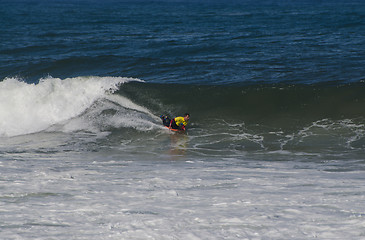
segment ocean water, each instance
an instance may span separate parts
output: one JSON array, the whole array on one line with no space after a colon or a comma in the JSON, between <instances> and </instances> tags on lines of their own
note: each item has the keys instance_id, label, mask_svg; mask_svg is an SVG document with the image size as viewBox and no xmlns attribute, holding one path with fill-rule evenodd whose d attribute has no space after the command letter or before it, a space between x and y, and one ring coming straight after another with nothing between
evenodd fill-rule
<instances>
[{"instance_id":1,"label":"ocean water","mask_svg":"<svg viewBox=\"0 0 365 240\"><path fill-rule=\"evenodd\" d=\"M0 4L0 193L0 239L212 239L365 239L365 234L365 151L365 4L361 1L247 1L182 1L52 0L2 0ZM159 115L179 116L188 111L192 115L186 134L172 133L162 126Z\"/></svg>"}]
</instances>

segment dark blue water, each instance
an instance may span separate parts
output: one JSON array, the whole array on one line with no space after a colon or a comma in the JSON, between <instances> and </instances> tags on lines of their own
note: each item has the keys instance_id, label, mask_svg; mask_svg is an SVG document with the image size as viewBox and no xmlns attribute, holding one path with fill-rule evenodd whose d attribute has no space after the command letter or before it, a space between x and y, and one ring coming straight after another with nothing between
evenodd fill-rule
<instances>
[{"instance_id":1,"label":"dark blue water","mask_svg":"<svg viewBox=\"0 0 365 240\"><path fill-rule=\"evenodd\" d=\"M17 76L31 82L37 82L41 77L50 76L62 78L92 75L134 77L153 83L214 84L257 84L288 83L292 84L345 83L361 82L365 75L365 4L359 1L181 1L56 1L28 1L1 1L0 22L2 26L0 52L0 79Z\"/></svg>"}]
</instances>

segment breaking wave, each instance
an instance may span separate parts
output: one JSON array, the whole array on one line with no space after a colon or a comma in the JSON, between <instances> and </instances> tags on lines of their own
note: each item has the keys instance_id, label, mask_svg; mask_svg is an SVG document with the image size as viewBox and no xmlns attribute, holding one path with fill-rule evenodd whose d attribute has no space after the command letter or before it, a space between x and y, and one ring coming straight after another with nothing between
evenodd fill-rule
<instances>
[{"instance_id":1,"label":"breaking wave","mask_svg":"<svg viewBox=\"0 0 365 240\"><path fill-rule=\"evenodd\" d=\"M7 78L0 82L0 136L12 136L28 134L48 130L46 129L69 131L85 130L90 131L95 130L95 123L115 125L117 127L123 126L140 127L148 125L152 125L151 121L145 120L147 116L151 117L153 115L146 109L121 96L113 95L122 85L131 82L143 82L138 79L118 77L82 77L70 78L62 80L57 78L48 77L40 80L38 84L29 84L17 78ZM112 109L119 112L118 116L122 116L121 110L130 109L120 118L115 117L108 119L99 116L107 115L107 111L112 111ZM130 117L134 119L133 123L129 122ZM138 118L138 114L144 116Z\"/></svg>"}]
</instances>

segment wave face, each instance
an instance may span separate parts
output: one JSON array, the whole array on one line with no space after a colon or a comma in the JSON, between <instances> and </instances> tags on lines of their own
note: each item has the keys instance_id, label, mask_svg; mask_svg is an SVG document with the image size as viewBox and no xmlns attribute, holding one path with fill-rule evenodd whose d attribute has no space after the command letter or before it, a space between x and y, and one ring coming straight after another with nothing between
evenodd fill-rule
<instances>
[{"instance_id":1,"label":"wave face","mask_svg":"<svg viewBox=\"0 0 365 240\"><path fill-rule=\"evenodd\" d=\"M289 151L310 153L328 151L360 151L365 145L365 111L363 107L365 103L365 90L356 84L339 86L277 85L265 85L234 87L226 86L206 86L146 83L138 79L118 77L80 77L61 80L56 78L49 77L40 80L38 84L29 84L14 78L9 78L0 83L1 136L6 137L45 132L59 132L72 134L80 132L100 134L105 141L112 145L119 144L121 140L145 144L149 141L155 141L163 128L158 116L162 114L176 116L188 111L191 115L191 122L188 126L188 134L192 141L192 151L205 151L216 154L234 154L241 151Z\"/></svg>"},{"instance_id":2,"label":"wave face","mask_svg":"<svg viewBox=\"0 0 365 240\"><path fill-rule=\"evenodd\" d=\"M278 84L245 86L204 86L169 84L132 83L119 90L118 93L128 96L148 106L157 110L159 103L170 107L170 111L174 110L179 112L188 110L194 113L197 118L214 118L261 122L277 124L278 119L305 122L326 118L337 119L365 117L365 110L363 107L365 103L365 90L362 84L333 85L282 85ZM288 122L283 125L287 126Z\"/></svg>"},{"instance_id":3,"label":"wave face","mask_svg":"<svg viewBox=\"0 0 365 240\"><path fill-rule=\"evenodd\" d=\"M208 148L219 149L261 150L265 151L272 150L314 151L319 152L332 149L342 150L361 149L365 144L364 134L365 114L364 106L365 102L365 90L361 85L353 84L340 86L306 85L262 85L237 87L221 86L200 86L168 84L159 84L137 83L132 82L120 89L116 94L126 96L135 102L146 107L156 114L163 113L174 116L189 111L191 115L191 125L188 132L204 142L195 145L203 145Z\"/></svg>"}]
</instances>

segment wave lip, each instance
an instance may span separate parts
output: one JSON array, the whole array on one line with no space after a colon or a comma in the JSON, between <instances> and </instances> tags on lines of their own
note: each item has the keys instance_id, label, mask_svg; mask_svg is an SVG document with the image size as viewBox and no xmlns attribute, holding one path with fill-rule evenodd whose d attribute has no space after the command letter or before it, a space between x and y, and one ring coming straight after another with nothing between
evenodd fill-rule
<instances>
[{"instance_id":1,"label":"wave lip","mask_svg":"<svg viewBox=\"0 0 365 240\"><path fill-rule=\"evenodd\" d=\"M119 89L120 85L128 82L135 81L143 82L141 80L132 78L116 77L99 77L91 76L89 77L81 77L62 79L50 77L41 79L38 84L29 84L17 78L7 78L0 82L0 136L8 136L6 137L28 134L38 132L45 130L51 126L73 118L80 115L98 100L105 98L115 91Z\"/></svg>"}]
</instances>

